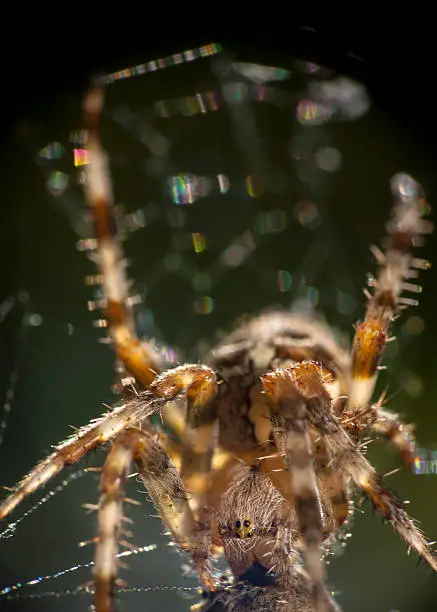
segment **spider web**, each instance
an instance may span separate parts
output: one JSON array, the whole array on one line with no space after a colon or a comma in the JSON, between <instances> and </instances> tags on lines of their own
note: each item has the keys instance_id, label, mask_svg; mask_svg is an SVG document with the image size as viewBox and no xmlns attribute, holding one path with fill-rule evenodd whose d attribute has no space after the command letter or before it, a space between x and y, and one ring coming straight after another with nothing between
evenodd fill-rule
<instances>
[{"instance_id":1,"label":"spider web","mask_svg":"<svg viewBox=\"0 0 437 612\"><path fill-rule=\"evenodd\" d=\"M139 335L156 337L168 363L197 359L218 332L229 329L238 316L271 307L323 311L329 322L350 337L352 324L363 312L361 288L372 263L367 254L368 241L379 240L389 211L388 178L401 168L382 165L378 159L393 157L390 146L375 136L375 114L364 86L327 68L285 57L282 66L261 65L213 45L107 75L107 98L101 134L110 159L120 229L134 285L132 293ZM50 445L66 436L66 423L80 425L99 413L101 401L114 402L110 389L115 379L110 348L97 342L105 337L99 309L100 295L94 266L85 256L93 245L81 188L87 156L78 112L80 99L64 99L62 118L50 118L41 126L22 124L19 131L20 145L29 152L38 176L26 218L17 221L23 291L5 298L1 328L7 347L18 347L18 357L5 364L4 389L12 389L14 411L3 410L4 435L2 481L11 484L50 450ZM78 549L77 542L93 537L94 521L80 506L96 500L97 479L91 472L78 479L74 470L59 495L16 526L16 536L1 540L5 584L14 584L89 562L93 547ZM181 559L169 550L151 505L132 511L135 545L158 547L129 561L129 570L120 572L130 585L150 589L160 585L171 589L122 597L120 609L175 607L188 610L177 587L195 588L195 580L181 578ZM423 380L401 357L410 340L424 331L422 316L409 312L402 324L399 342L390 346L394 387L415 400L423 391ZM55 597L5 602L5 610L86 610L86 601L76 596L57 601ZM80 578L68 571L53 582L41 581L40 590L70 591L90 580L90 569L80 568ZM83 463L87 466L100 465L105 455L99 451ZM345 566L332 582L347 585ZM30 235L42 246L37 253L28 246ZM365 609L366 602L349 597L354 603L354 609ZM34 498L26 504L23 513L34 505ZM137 496L134 481L129 496Z\"/></svg>"}]
</instances>

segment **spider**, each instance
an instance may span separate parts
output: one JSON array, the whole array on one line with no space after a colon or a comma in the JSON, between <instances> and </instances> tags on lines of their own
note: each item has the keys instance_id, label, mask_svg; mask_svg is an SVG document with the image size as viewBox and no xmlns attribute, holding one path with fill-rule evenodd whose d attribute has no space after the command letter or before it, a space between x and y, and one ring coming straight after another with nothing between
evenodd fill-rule
<instances>
[{"instance_id":1,"label":"spider","mask_svg":"<svg viewBox=\"0 0 437 612\"><path fill-rule=\"evenodd\" d=\"M113 442L100 479L94 574L96 612L108 612L115 608L114 589L117 579L116 556L123 532L124 483L133 463L178 548L189 556L204 590L204 601L194 607L200 610L279 610L329 612L340 610L326 586L324 555L352 514L352 489L361 491L407 544L437 572L437 560L422 533L363 453L362 442L370 434L381 434L396 446L407 466L413 461L414 441L411 428L383 407L383 398L372 400L382 354L387 343L390 324L400 310L413 303L402 291L417 291L417 286L407 281L430 264L411 255L413 246L430 227L422 218L427 209L420 185L408 175L398 174L391 181L394 203L384 251L373 249L380 270L371 282L364 320L356 326L351 353L337 343L330 328L311 317L273 310L243 323L205 356L204 364L185 364L163 372L152 343L140 341L135 332L123 252L117 235L107 158L100 143L99 124L104 98L103 88L97 87L86 94L84 108L90 162L86 168L85 194L98 242L95 258L102 280L109 334L118 360L140 389L112 410L76 431L23 479L0 505L0 518L5 518L18 504L65 467L79 461L91 448ZM232 581L221 580L213 569L213 560L223 554L232 574ZM174 435L151 423L157 413Z\"/></svg>"}]
</instances>

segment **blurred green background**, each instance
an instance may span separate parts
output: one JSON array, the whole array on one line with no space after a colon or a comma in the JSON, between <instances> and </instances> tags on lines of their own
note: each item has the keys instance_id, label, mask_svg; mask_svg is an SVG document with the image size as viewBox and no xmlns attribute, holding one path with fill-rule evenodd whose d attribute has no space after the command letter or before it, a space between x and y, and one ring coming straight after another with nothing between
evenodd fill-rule
<instances>
[{"instance_id":1,"label":"blurred green background","mask_svg":"<svg viewBox=\"0 0 437 612\"><path fill-rule=\"evenodd\" d=\"M135 308L140 334L153 334L176 361L196 359L218 332L229 329L237 317L273 306L315 308L341 333L351 336L353 323L363 315L365 275L375 268L367 246L382 239L391 204L389 180L397 171L409 172L422 183L431 204L437 200L433 158L395 108L378 100L378 93L355 78L285 54L283 59L225 46L222 53L189 61L170 60L167 67L110 84L101 133L110 158L116 202L124 207L121 220L130 275L143 302ZM1 358L0 389L5 397L15 370L18 376L1 450L0 483L11 486L69 432L68 424L78 426L101 413L101 402L115 403L112 349L98 342L104 332L92 323L99 315L86 308L88 302L99 298L84 279L96 271L82 249L90 232L81 191L82 167L74 165L74 149L81 149L80 91L59 94L38 117L17 116L3 161L6 192L0 232L5 283L2 287L0 326ZM363 514L357 511L348 547L329 566L329 579L345 612L431 611L437 607L437 578L412 555L366 503ZM95 518L80 506L97 500L97 476L91 473L76 480L18 525L14 537L0 539L0 589L90 561L93 547L78 548L77 544L94 536ZM388 407L416 423L419 446L437 450L436 394L434 354L436 327L437 274L432 270L419 278L425 289L418 308L407 310L394 326L398 340L389 347L379 389L389 389ZM161 587L165 589L120 595L120 610L185 610L198 599L194 590L189 601L174 586L194 586L196 581L182 576L180 556L170 547L152 505L145 498L143 507L131 509L135 545L157 544L157 549L131 558L119 574L131 587ZM83 568L20 590L20 600L0 599L2 610L86 611L90 596L26 598L30 592L70 590L91 580L91 569ZM404 468L388 480L432 540L437 538L437 475L414 475ZM379 441L369 447L369 458L384 474L401 463L392 450ZM433 258L436 237L432 235L417 256ZM100 465L105 453L97 450L81 466ZM37 494L11 517L18 518L39 499ZM139 485L131 480L128 495L134 497ZM63 475L45 489L44 494L63 481Z\"/></svg>"}]
</instances>

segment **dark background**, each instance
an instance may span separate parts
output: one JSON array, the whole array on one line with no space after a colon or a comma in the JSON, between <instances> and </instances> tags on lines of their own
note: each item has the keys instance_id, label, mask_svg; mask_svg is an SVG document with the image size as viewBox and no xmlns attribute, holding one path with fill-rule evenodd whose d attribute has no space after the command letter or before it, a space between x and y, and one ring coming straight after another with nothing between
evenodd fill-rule
<instances>
[{"instance_id":1,"label":"dark background","mask_svg":"<svg viewBox=\"0 0 437 612\"><path fill-rule=\"evenodd\" d=\"M137 42L109 39L96 46L78 36L70 45L61 45L57 37L49 39L52 51L39 60L39 68L20 72L15 64L5 68L4 81L7 85L2 142L1 305L12 296L20 297L0 325L1 358L0 385L5 395L14 366L18 365L16 391L1 448L0 482L11 486L69 432L67 425L81 425L100 413L101 401L112 403L113 361L110 349L96 341L103 333L91 325L96 316L85 307L94 292L82 281L94 268L75 245L89 233L83 217L84 205L78 182L80 170L73 167L71 133L81 127L80 97L90 74L106 73L217 40L238 60L292 70L290 78L269 84L297 102L282 109L265 101L242 107L253 122L243 136L235 128L235 107L223 102L215 113L187 116L175 111L168 119L156 118L155 101L181 99L200 91L215 91L221 86L209 60L201 60L118 82L110 87L102 132L111 161L115 195L128 214L142 209L147 223L125 242L132 277L145 303L137 308L139 329L180 350L182 358L195 359L206 338L231 326L236 317L274 305L285 307L317 297L316 308L324 311L330 323L350 335L353 322L363 313L362 285L373 264L367 245L381 238L390 207L389 179L397 171L408 171L423 184L431 205L436 201L432 39L423 30L401 37L399 29L367 32L316 27L314 31L296 27L285 36L169 36ZM412 555L407 558L404 544L364 504L365 514L356 513L353 536L346 550L330 565L329 577L344 610L400 611L433 610L437 601L437 578ZM80 505L97 499L97 480L91 473L73 483L17 526L16 536L0 540L0 588L68 568L92 558L92 547L78 548L76 543L93 537L94 519ZM420 446L437 449L436 395L434 353L437 277L433 270L420 276L425 289L418 308L405 314L396 324L397 342L391 346L379 389L389 385L389 407L415 422ZM158 550L135 557L121 574L131 587L172 587L196 584L182 577L180 558L168 546L152 507L146 503L142 508L129 510L137 545L156 543ZM334 72L365 84L371 104L367 113L353 121L335 120L316 126L300 125L295 119L298 101L309 98L311 83L336 78ZM404 498L430 538L437 539L435 475L415 476L404 469L390 478L390 484ZM190 206L174 206L165 179L182 172L210 178L225 173L231 182L227 195L213 191ZM122 596L120 609L189 609L180 592L157 591ZM28 586L17 601L0 600L5 610L86 610L89 603L87 596L27 600ZM149 149L140 141L138 127L142 122L159 130L172 146L157 175ZM223 251L250 229L254 246L240 267L223 266ZM34 590L57 592L87 583L91 575L87 568L44 583ZM396 455L379 442L369 449L369 457L384 474L399 465ZM342 164L336 172L326 172L314 163L318 151L330 147L340 152ZM249 197L243 183L249 173L264 175L268 186L261 197ZM319 215L314 222L299 216L298 202L315 201ZM40 152L53 141L63 144L62 158L50 160ZM196 255L190 241L192 232L204 234L208 249ZM55 172L67 174L69 185L60 193L52 190ZM292 277L290 290L281 293L277 278L280 269ZM132 130L119 124L120 110L139 121ZM316 62L335 71L307 73L305 61ZM435 243L433 235L418 255L434 259ZM197 313L205 295L214 298L212 313ZM98 450L83 465L99 465L105 453ZM17 518L37 500L37 496L13 514ZM170 273L169 253L177 263ZM132 481L129 494L134 497L137 488ZM278 231L267 232L271 220ZM34 39L26 37L29 53ZM62 475L45 493L63 481Z\"/></svg>"}]
</instances>

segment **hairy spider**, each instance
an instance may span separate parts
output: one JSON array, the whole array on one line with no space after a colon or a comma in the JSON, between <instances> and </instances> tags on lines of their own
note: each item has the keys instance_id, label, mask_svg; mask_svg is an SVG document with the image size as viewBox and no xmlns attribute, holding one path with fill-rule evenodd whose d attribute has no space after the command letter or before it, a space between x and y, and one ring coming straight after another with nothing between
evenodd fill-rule
<instances>
[{"instance_id":1,"label":"hairy spider","mask_svg":"<svg viewBox=\"0 0 437 612\"><path fill-rule=\"evenodd\" d=\"M430 227L422 218L427 208L419 185L408 175L397 174L390 183L395 201L384 252L373 249L380 270L371 284L364 321L356 326L351 354L336 343L332 331L316 319L286 312L268 312L243 324L205 356L205 364L186 364L161 373L160 360L152 344L141 341L135 333L123 253L117 234L107 160L99 139L98 129L104 93L99 87L87 94L84 105L90 162L86 171L85 192L98 243L95 259L102 278L108 329L118 360L142 390L122 404L77 431L28 474L0 506L0 518L6 517L26 496L35 491L66 466L78 462L91 448L113 441L101 475L94 573L96 611L107 612L114 609L114 587L117 577L116 556L122 532L124 483L133 463L177 546L189 555L204 589L204 601L196 608L208 610L280 610L325 612L339 609L325 585L324 555L353 511L351 489L358 488L415 552L437 572L437 560L419 529L363 453L361 442L369 433L382 434L396 446L406 464L411 464L415 446L410 428L382 406L383 399L372 401L380 359L387 341L389 325L399 310L414 302L400 294L418 289L407 281L430 264L411 255L412 247ZM219 580L213 570L213 559L223 553L234 578L229 584ZM176 436L170 436L150 421L157 413Z\"/></svg>"}]
</instances>

